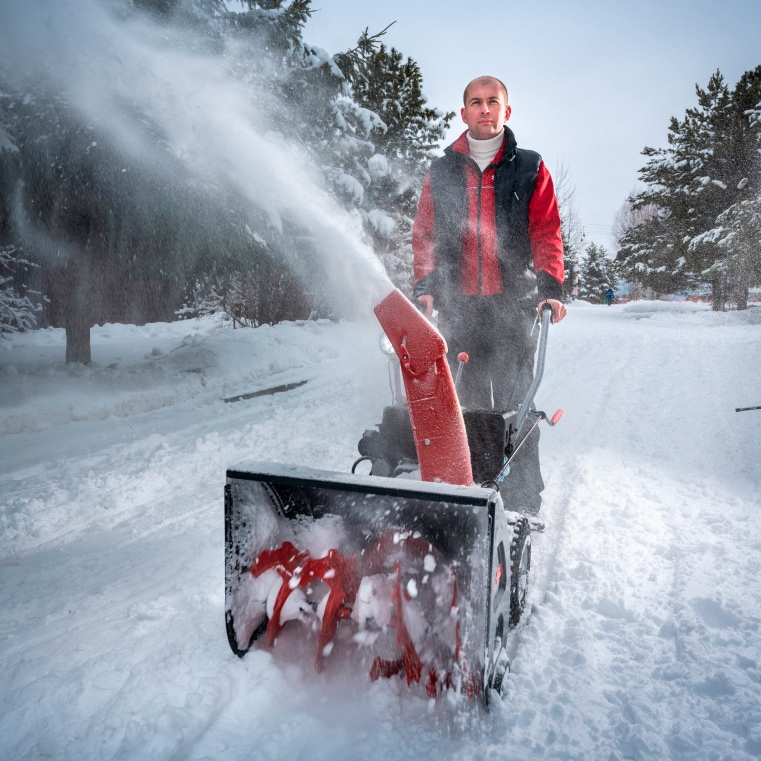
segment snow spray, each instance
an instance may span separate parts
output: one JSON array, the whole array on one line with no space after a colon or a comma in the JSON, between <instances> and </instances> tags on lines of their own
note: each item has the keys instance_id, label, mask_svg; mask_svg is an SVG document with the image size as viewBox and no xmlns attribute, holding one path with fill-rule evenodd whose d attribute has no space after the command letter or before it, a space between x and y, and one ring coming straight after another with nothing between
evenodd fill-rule
<instances>
[{"instance_id":1,"label":"snow spray","mask_svg":"<svg viewBox=\"0 0 761 761\"><path fill-rule=\"evenodd\" d=\"M14 86L23 87L41 81L53 89L98 132L114 142L124 154L147 169L161 166L161 152L169 150L198 182L231 184L266 215L269 225L281 231L284 224L298 228L309 239L334 290L349 302L369 308L393 289L376 255L364 241L360 219L339 206L322 185L317 169L299 147L273 132L262 106L266 97L234 80L229 68L236 58L232 43L223 56L204 54L176 29L160 25L144 16L125 12L123 4L110 0L41 0L32 4L22 0L5 0L0 11L0 65ZM143 113L162 131L163 148L157 147L155 136L146 133ZM283 262L298 274L297 253L286 253L294 260Z\"/></svg>"}]
</instances>

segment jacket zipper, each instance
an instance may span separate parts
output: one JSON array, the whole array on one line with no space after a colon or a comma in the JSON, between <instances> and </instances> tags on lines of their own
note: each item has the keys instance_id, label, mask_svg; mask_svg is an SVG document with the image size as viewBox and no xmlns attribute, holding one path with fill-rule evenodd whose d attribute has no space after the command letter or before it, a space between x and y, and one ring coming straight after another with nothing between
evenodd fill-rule
<instances>
[{"instance_id":1,"label":"jacket zipper","mask_svg":"<svg viewBox=\"0 0 761 761\"><path fill-rule=\"evenodd\" d=\"M479 181L477 199L477 250L478 254L477 258L478 270L478 295L482 295L483 288L482 277L482 251L481 228L482 185L483 173L479 171Z\"/></svg>"}]
</instances>

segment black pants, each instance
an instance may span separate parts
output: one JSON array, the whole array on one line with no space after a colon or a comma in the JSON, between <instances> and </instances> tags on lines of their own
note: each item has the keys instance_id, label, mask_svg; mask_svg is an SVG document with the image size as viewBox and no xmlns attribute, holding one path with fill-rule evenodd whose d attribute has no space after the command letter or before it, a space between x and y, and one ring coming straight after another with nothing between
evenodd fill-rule
<instances>
[{"instance_id":1,"label":"black pants","mask_svg":"<svg viewBox=\"0 0 761 761\"><path fill-rule=\"evenodd\" d=\"M519 305L500 296L484 296L476 297L458 296L439 313L439 328L447 342L449 363L454 376L457 369L457 355L464 350L469 356L469 361L464 367L458 389L461 404L466 409L494 409L504 412L516 410L523 401L533 381L534 358L538 341L538 330L531 331L537 311L534 306ZM541 504L541 492L544 487L539 460L539 430L537 426L519 451L508 475L500 489L506 509L533 514L537 513ZM530 424L530 418L524 426L523 434Z\"/></svg>"}]
</instances>

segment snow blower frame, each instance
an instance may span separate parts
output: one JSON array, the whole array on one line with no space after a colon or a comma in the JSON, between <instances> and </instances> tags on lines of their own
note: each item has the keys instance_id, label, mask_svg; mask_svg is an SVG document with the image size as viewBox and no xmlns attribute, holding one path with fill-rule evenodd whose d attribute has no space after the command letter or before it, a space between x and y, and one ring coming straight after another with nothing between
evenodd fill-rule
<instances>
[{"instance_id":1,"label":"snow blower frame","mask_svg":"<svg viewBox=\"0 0 761 761\"><path fill-rule=\"evenodd\" d=\"M509 663L505 645L507 633L520 619L527 596L531 554L530 526L525 516L504 509L496 481L509 471L509 448L516 450L526 438L517 439L526 415L486 414L490 436L468 433L446 360L446 344L436 330L399 291L394 291L376 307L376 314L397 355L406 392L406 403L386 408L380 430L360 442L361 459L373 459L374 474L345 474L263 462L249 462L228 470L225 491L225 609L228 640L234 653L242 657L257 641L300 661L312 660L318 672L335 659L357 660L373 679L403 676L409 685L421 685L431 698L450 690L488 702L491 693L502 694ZM395 459L398 465L413 460L423 480L375 474L382 468L390 469ZM549 314L544 313L539 355L543 362ZM488 472L488 486L474 486L474 471L479 479ZM537 385L536 381L522 409L528 409ZM375 449L376 458L363 453L363 446ZM477 448L476 437L492 443ZM544 414L534 413L536 425Z\"/></svg>"}]
</instances>

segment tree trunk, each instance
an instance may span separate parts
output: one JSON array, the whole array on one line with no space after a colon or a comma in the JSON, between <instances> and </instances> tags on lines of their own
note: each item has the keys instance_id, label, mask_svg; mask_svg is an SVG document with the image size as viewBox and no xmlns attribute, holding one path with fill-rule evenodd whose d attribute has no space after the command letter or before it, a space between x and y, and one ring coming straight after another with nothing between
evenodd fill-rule
<instances>
[{"instance_id":1,"label":"tree trunk","mask_svg":"<svg viewBox=\"0 0 761 761\"><path fill-rule=\"evenodd\" d=\"M725 306L727 299L727 281L726 274L720 273L713 278L712 283L712 311L725 311Z\"/></svg>"},{"instance_id":2,"label":"tree trunk","mask_svg":"<svg viewBox=\"0 0 761 761\"><path fill-rule=\"evenodd\" d=\"M76 363L89 364L91 360L90 330L92 323L92 289L89 268L84 264L77 262L70 262L68 270L68 297L66 311L66 363Z\"/></svg>"},{"instance_id":3,"label":"tree trunk","mask_svg":"<svg viewBox=\"0 0 761 761\"><path fill-rule=\"evenodd\" d=\"M749 288L749 277L743 273L741 273L733 279L731 290L731 297L732 301L735 305L737 310L745 310L748 308Z\"/></svg>"}]
</instances>

